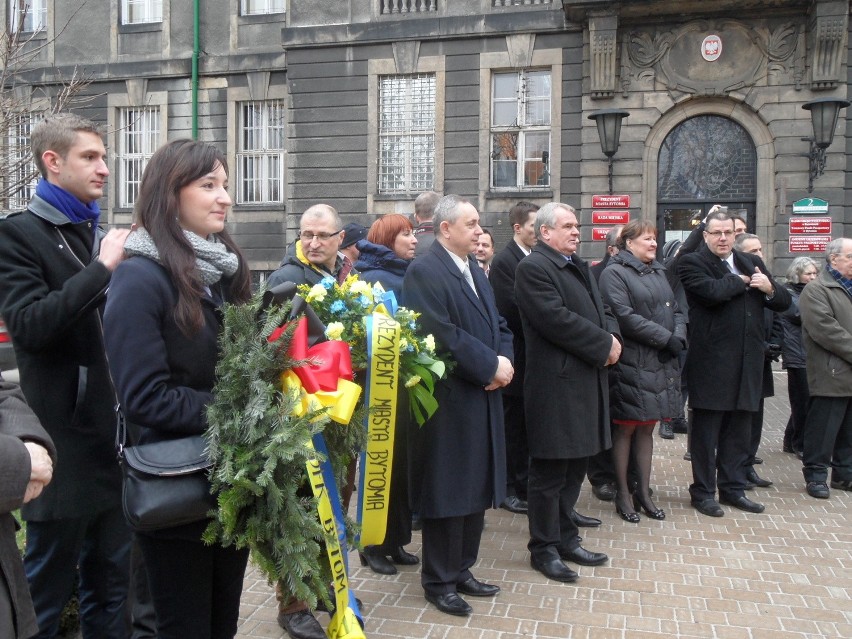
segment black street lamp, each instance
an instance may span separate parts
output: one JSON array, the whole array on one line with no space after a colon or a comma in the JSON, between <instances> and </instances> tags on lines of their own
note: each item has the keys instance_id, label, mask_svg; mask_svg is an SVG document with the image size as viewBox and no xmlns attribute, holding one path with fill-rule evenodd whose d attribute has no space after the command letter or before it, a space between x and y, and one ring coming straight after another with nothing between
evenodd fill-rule
<instances>
[{"instance_id":1,"label":"black street lamp","mask_svg":"<svg viewBox=\"0 0 852 639\"><path fill-rule=\"evenodd\" d=\"M609 194L613 194L613 157L618 150L622 119L629 115L628 111L620 109L600 109L589 114L588 118L594 120L596 123L601 146L603 153L607 156L608 161Z\"/></svg>"},{"instance_id":2,"label":"black street lamp","mask_svg":"<svg viewBox=\"0 0 852 639\"><path fill-rule=\"evenodd\" d=\"M809 175L808 192L812 193L814 181L824 173L826 161L826 150L832 143L840 109L850 106L850 101L837 98L819 98L803 104L802 108L811 112L812 125L814 133L813 137L802 138L803 141L809 141L810 147L807 156L809 160Z\"/></svg>"}]
</instances>

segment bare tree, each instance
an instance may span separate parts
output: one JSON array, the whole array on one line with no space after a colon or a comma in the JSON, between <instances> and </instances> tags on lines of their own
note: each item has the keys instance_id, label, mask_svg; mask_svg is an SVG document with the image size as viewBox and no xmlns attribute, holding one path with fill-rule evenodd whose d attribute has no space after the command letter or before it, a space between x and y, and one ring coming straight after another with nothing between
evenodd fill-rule
<instances>
[{"instance_id":1,"label":"bare tree","mask_svg":"<svg viewBox=\"0 0 852 639\"><path fill-rule=\"evenodd\" d=\"M50 67L51 73L47 74L41 61L52 43L58 39L85 2L76 9L66 23L49 39L44 36L44 26L36 23L28 0L17 0L14 5L10 3L11 21L6 28L0 27L0 211L9 211L25 207L31 196L38 178L38 171L33 160L29 144L29 136L32 126L44 117L93 100L94 96L84 94L85 89L92 83L75 67L68 75L55 66ZM53 75L50 83L36 84L27 81L27 73L39 69L41 77Z\"/></svg>"}]
</instances>

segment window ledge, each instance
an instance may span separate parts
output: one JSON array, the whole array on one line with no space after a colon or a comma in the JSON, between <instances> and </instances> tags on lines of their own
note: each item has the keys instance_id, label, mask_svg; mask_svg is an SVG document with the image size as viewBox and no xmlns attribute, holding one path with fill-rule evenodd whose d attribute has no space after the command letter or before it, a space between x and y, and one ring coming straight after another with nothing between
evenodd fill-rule
<instances>
[{"instance_id":1,"label":"window ledge","mask_svg":"<svg viewBox=\"0 0 852 639\"><path fill-rule=\"evenodd\" d=\"M155 32L163 31L163 21L159 22L152 22L133 24L119 24L119 34Z\"/></svg>"},{"instance_id":2,"label":"window ledge","mask_svg":"<svg viewBox=\"0 0 852 639\"><path fill-rule=\"evenodd\" d=\"M399 193L395 194L383 193L378 193L373 195L373 199L376 201L409 201L413 202L419 194L419 193Z\"/></svg>"},{"instance_id":3,"label":"window ledge","mask_svg":"<svg viewBox=\"0 0 852 639\"><path fill-rule=\"evenodd\" d=\"M553 190L548 188L548 189L507 190L490 190L484 195L488 198L553 198Z\"/></svg>"},{"instance_id":4,"label":"window ledge","mask_svg":"<svg viewBox=\"0 0 852 639\"><path fill-rule=\"evenodd\" d=\"M280 12L261 14L243 15L239 15L238 18L240 24L262 24L271 21L284 21L286 17L286 12Z\"/></svg>"}]
</instances>

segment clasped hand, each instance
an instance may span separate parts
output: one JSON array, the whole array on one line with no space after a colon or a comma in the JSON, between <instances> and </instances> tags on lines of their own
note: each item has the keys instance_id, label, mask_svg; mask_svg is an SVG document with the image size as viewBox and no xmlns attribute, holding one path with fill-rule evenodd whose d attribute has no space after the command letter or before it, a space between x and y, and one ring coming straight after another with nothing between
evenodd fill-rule
<instances>
[{"instance_id":1,"label":"clasped hand","mask_svg":"<svg viewBox=\"0 0 852 639\"><path fill-rule=\"evenodd\" d=\"M48 452L44 447L34 442L25 442L25 446L30 454L31 466L31 472L30 479L26 488L24 498L24 503L28 503L39 496L47 484L52 480L53 464Z\"/></svg>"},{"instance_id":2,"label":"clasped hand","mask_svg":"<svg viewBox=\"0 0 852 639\"><path fill-rule=\"evenodd\" d=\"M494 376L490 383L485 387L485 391L489 391L506 386L511 382L514 374L514 369L512 363L504 356L498 356L498 366Z\"/></svg>"}]
</instances>

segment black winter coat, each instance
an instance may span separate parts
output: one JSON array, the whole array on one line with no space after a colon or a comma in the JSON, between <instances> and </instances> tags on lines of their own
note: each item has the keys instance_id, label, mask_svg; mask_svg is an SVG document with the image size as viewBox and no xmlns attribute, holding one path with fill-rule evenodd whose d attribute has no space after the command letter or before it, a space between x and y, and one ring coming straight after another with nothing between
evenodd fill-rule
<instances>
[{"instance_id":1,"label":"black winter coat","mask_svg":"<svg viewBox=\"0 0 852 639\"><path fill-rule=\"evenodd\" d=\"M527 366L524 383L524 396L529 450L532 457L547 459L572 459L592 456L611 447L610 422L608 406L608 369L606 365L614 335L620 338L617 320L601 301L596 282L590 273L587 263L574 256L573 263L542 241L518 265L515 281L515 293L521 315L526 343Z\"/></svg>"},{"instance_id":2,"label":"black winter coat","mask_svg":"<svg viewBox=\"0 0 852 639\"><path fill-rule=\"evenodd\" d=\"M39 498L25 505L21 513L26 520L45 521L93 514L120 505L121 473L115 457L115 398L104 353L100 312L110 277L110 271L96 259L97 251L91 222L73 223L64 215L36 195L27 211L11 215L0 223L0 311L12 337L20 373L21 387L29 404L56 445L58 460L52 480Z\"/></svg>"},{"instance_id":3,"label":"black winter coat","mask_svg":"<svg viewBox=\"0 0 852 639\"><path fill-rule=\"evenodd\" d=\"M402 304L401 296L403 280L406 270L411 262L398 257L394 251L382 245L378 245L365 240L360 240L357 244L360 254L355 264L355 268L361 279L371 284L380 283L386 291L393 291L399 303Z\"/></svg>"},{"instance_id":4,"label":"black winter coat","mask_svg":"<svg viewBox=\"0 0 852 639\"><path fill-rule=\"evenodd\" d=\"M637 259L630 251L623 250L611 258L599 281L601 296L617 318L624 344L622 353L610 376L610 415L612 420L654 421L677 416L682 409L679 359L665 350L669 339L674 336L686 344L686 320L678 306L662 265L656 261L646 264ZM661 352L668 356L665 362L660 361Z\"/></svg>"},{"instance_id":5,"label":"black winter coat","mask_svg":"<svg viewBox=\"0 0 852 639\"><path fill-rule=\"evenodd\" d=\"M512 396L522 397L523 393L526 362L526 348L520 314L515 295L515 274L518 265L525 255L513 238L504 249L496 254L492 261L488 279L493 289L498 312L505 320L513 336L514 368L514 375L512 381L503 390L504 394Z\"/></svg>"},{"instance_id":6,"label":"black winter coat","mask_svg":"<svg viewBox=\"0 0 852 639\"><path fill-rule=\"evenodd\" d=\"M782 347L782 365L783 369L792 368L806 368L806 356L802 336L802 325L799 307L799 297L805 284L801 283L792 284L788 283L786 287L790 294L792 300L789 308L779 315L783 330L784 337Z\"/></svg>"},{"instance_id":7,"label":"black winter coat","mask_svg":"<svg viewBox=\"0 0 852 639\"><path fill-rule=\"evenodd\" d=\"M790 304L790 293L773 279L774 295L769 301L761 291L747 287L739 276L730 272L724 263L704 245L696 251L679 257L677 267L689 304L690 342L685 366L691 407L705 410L726 411L738 410L757 411L763 392L763 379L765 344L764 307L776 311L784 311ZM734 261L741 273L751 275L758 268L771 279L771 275L762 260L755 255L734 251Z\"/></svg>"}]
</instances>

